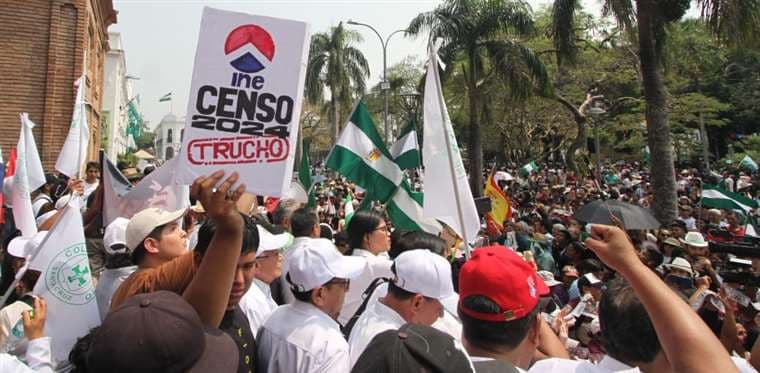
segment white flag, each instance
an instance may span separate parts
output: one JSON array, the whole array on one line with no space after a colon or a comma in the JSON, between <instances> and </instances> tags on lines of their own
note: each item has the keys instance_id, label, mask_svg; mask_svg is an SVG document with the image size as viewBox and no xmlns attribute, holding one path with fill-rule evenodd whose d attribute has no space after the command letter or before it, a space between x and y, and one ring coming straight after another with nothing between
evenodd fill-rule
<instances>
[{"instance_id":1,"label":"white flag","mask_svg":"<svg viewBox=\"0 0 760 373\"><path fill-rule=\"evenodd\" d=\"M104 227L109 224L118 217L130 218L138 212L150 207L155 207L170 211L176 211L190 206L189 195L189 185L177 185L175 174L179 159L175 157L145 177L134 187L124 194L118 192L114 186L119 182L114 180L112 174L108 174L104 167L104 188L113 188L104 190Z\"/></svg>"},{"instance_id":2,"label":"white flag","mask_svg":"<svg viewBox=\"0 0 760 373\"><path fill-rule=\"evenodd\" d=\"M32 207L32 202L30 197L30 193L46 183L45 177L33 134L32 129L35 125L28 117L27 112L20 115L21 123L21 128L17 145L17 152L16 169L13 179L12 198L13 214L16 227L22 232L22 236L27 237L31 237L38 232L35 218Z\"/></svg>"},{"instance_id":3,"label":"white flag","mask_svg":"<svg viewBox=\"0 0 760 373\"><path fill-rule=\"evenodd\" d=\"M32 293L46 299L48 316L45 326L45 334L51 337L53 358L58 362L66 361L69 353L77 338L86 335L90 329L100 324L100 319L85 242L82 217L80 212L81 198L73 198L64 209L60 218L38 249L37 255L31 260L29 268L42 272Z\"/></svg>"},{"instance_id":4,"label":"white flag","mask_svg":"<svg viewBox=\"0 0 760 373\"><path fill-rule=\"evenodd\" d=\"M55 167L58 171L67 176L72 178L80 176L81 168L86 159L89 137L89 130L85 106L84 89L86 83L84 74L78 81L78 85L71 124L69 131L58 158Z\"/></svg>"},{"instance_id":5,"label":"white flag","mask_svg":"<svg viewBox=\"0 0 760 373\"><path fill-rule=\"evenodd\" d=\"M468 184L467 175L443 97L438 68L439 62L437 52L439 43L431 49L427 65L427 73L425 85L424 106L424 136L423 143L424 185L428 186L425 190L423 209L425 216L438 219L446 223L467 242L473 241L477 236L480 226L480 222L471 191ZM479 169L471 172L480 172Z\"/></svg>"}]
</instances>

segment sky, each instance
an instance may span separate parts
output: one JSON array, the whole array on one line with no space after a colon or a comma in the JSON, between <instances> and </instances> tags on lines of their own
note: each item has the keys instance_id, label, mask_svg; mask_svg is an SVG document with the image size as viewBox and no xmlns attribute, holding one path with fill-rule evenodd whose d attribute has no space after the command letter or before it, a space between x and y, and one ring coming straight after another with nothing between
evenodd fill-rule
<instances>
[{"instance_id":1,"label":"sky","mask_svg":"<svg viewBox=\"0 0 760 373\"><path fill-rule=\"evenodd\" d=\"M109 32L120 32L127 65L127 74L140 79L131 81L134 95L140 94L141 111L153 129L170 110L177 116L185 115L203 6L267 16L309 22L311 33L322 32L342 21L352 20L372 25L384 38L393 31L405 28L413 17L423 12L432 10L443 1L387 0L338 0L264 1L260 0L236 1L220 0L212 1L190 0L114 0L114 6L118 12L118 22L109 28ZM369 86L376 84L382 75L382 48L378 38L369 28L345 25L359 31L365 40L356 46L362 51L370 66ZM425 36L414 39L404 37L402 32L392 36L387 49L387 58L389 67L410 55L418 56L421 61L425 54ZM528 0L534 10L549 3L551 0ZM584 5L598 13L598 0L585 0ZM172 102L158 102L159 98L170 91L174 94Z\"/></svg>"}]
</instances>

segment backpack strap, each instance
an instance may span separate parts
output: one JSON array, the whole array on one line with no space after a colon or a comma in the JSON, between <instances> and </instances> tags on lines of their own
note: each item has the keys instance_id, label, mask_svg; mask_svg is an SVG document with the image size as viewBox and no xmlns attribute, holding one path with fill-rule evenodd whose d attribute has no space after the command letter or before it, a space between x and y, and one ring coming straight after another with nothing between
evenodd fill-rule
<instances>
[{"instance_id":1,"label":"backpack strap","mask_svg":"<svg viewBox=\"0 0 760 373\"><path fill-rule=\"evenodd\" d=\"M367 289L363 292L362 296L363 300L361 304L356 311L347 322L345 326L342 327L342 331L345 338L347 341L349 339L350 333L358 319L365 310L367 306L371 296L373 294L377 287L384 283L391 281L387 278L376 278L370 284Z\"/></svg>"}]
</instances>

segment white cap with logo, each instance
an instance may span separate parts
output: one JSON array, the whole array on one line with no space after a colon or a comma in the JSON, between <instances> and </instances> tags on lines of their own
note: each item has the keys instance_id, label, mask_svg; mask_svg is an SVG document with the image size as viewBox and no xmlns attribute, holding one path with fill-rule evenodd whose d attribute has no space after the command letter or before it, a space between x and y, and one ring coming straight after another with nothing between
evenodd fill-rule
<instances>
[{"instance_id":1,"label":"white cap with logo","mask_svg":"<svg viewBox=\"0 0 760 373\"><path fill-rule=\"evenodd\" d=\"M256 225L258 231L259 239L259 246L255 257L261 257L266 252L287 249L293 242L293 237L290 233L286 232L278 234L273 234L259 224Z\"/></svg>"},{"instance_id":2,"label":"white cap with logo","mask_svg":"<svg viewBox=\"0 0 760 373\"><path fill-rule=\"evenodd\" d=\"M292 286L297 292L304 292L312 290L325 284L334 278L351 279L361 274L367 264L363 258L342 255L330 240L320 238L318 239L310 239L298 247L289 249L286 262L288 275Z\"/></svg>"},{"instance_id":3,"label":"white cap with logo","mask_svg":"<svg viewBox=\"0 0 760 373\"><path fill-rule=\"evenodd\" d=\"M182 209L171 212L158 208L149 208L139 212L132 217L129 222L126 229L126 244L130 252L134 251L137 246L157 227L170 223L179 219L184 215L186 210Z\"/></svg>"},{"instance_id":4,"label":"white cap with logo","mask_svg":"<svg viewBox=\"0 0 760 373\"><path fill-rule=\"evenodd\" d=\"M417 249L403 252L395 258L394 263L395 273L394 284L399 287L409 292L440 300L450 297L455 293L453 287L451 268L450 263L441 256L433 253L426 249Z\"/></svg>"}]
</instances>

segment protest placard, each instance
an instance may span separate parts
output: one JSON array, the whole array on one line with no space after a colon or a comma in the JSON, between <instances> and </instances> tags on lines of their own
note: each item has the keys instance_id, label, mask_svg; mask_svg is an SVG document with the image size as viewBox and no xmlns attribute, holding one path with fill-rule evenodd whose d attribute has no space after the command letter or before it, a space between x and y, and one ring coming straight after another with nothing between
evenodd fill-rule
<instances>
[{"instance_id":1,"label":"protest placard","mask_svg":"<svg viewBox=\"0 0 760 373\"><path fill-rule=\"evenodd\" d=\"M298 128L308 51L308 25L300 22L219 10L206 7L203 12L187 111L187 119L180 155L181 164L178 169L178 181L189 184L197 177L221 169L229 173L240 172L240 182L246 184L249 194L279 196L290 187L295 150L298 139Z\"/></svg>"}]
</instances>

